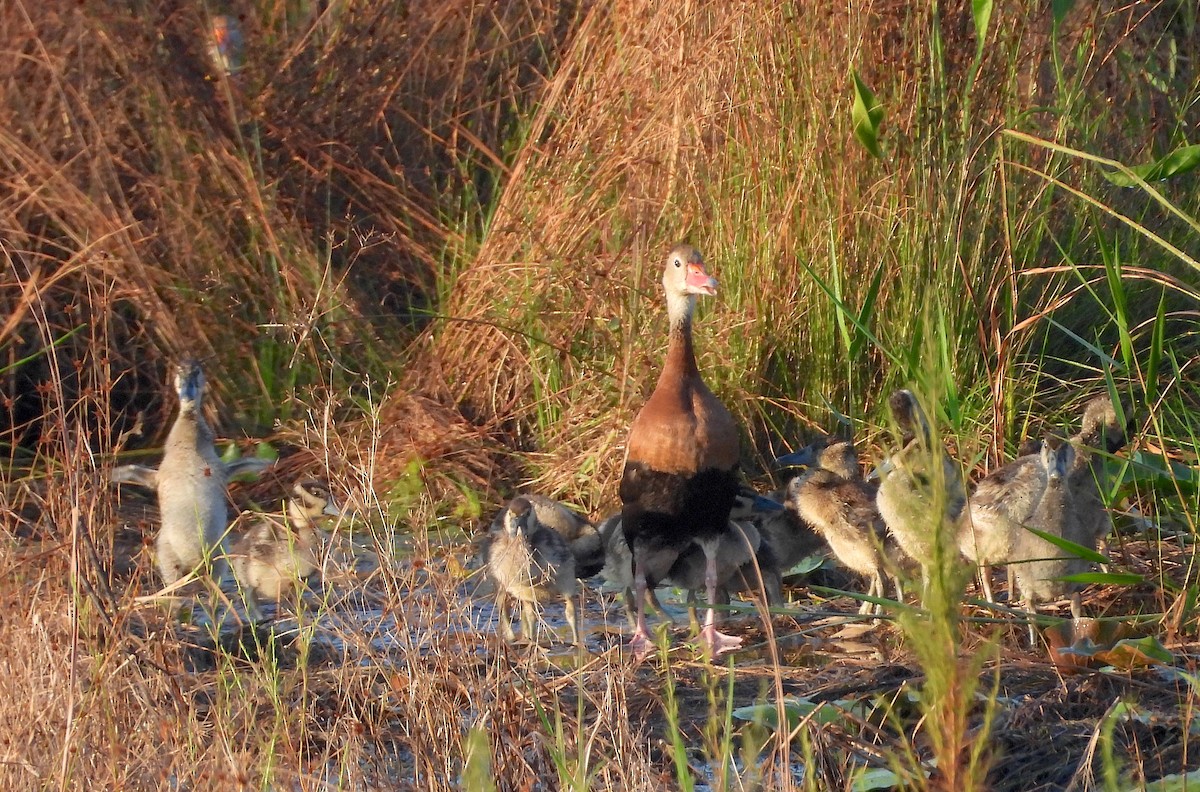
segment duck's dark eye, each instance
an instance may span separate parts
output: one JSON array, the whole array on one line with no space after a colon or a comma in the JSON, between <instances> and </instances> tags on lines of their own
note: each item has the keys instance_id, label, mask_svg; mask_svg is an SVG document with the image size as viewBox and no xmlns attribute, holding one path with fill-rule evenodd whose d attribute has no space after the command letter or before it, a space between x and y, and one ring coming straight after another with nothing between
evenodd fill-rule
<instances>
[{"instance_id":1,"label":"duck's dark eye","mask_svg":"<svg viewBox=\"0 0 1200 792\"><path fill-rule=\"evenodd\" d=\"M681 266L682 265L682 261L680 259L676 258L675 260L674 258L674 264L677 268Z\"/></svg>"}]
</instances>

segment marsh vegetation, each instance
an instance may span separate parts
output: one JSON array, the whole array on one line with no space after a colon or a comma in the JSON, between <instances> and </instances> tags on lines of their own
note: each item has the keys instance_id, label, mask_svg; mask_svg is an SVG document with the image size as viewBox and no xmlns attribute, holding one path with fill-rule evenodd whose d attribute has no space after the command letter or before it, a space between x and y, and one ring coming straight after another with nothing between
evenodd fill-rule
<instances>
[{"instance_id":1,"label":"marsh vegetation","mask_svg":"<svg viewBox=\"0 0 1200 792\"><path fill-rule=\"evenodd\" d=\"M0 785L5 788L574 789L1178 789L1158 779L1197 770L1196 701L1200 262L1200 33L1194 1L874 3L813 10L810 3L496 1L285 0L39 3L15 0L0 7L0 429L3 551L0 555ZM858 614L860 585L825 565L784 578L787 601L767 618L748 605L726 619L745 649L708 664L681 644L634 665L620 646L628 629L616 595L583 585L578 650L555 624L539 646L502 642L490 597L479 593L473 541L516 492L553 495L598 520L616 511L626 432L659 374L667 331L658 284L666 251L683 239L700 247L721 290L696 312L698 367L741 427L742 472L761 493L783 486L771 460L822 435L850 436L873 464L897 449L887 396L910 387L966 480L975 481L1016 456L1023 441L1076 431L1082 405L1107 392L1132 421L1129 446L1105 458L1102 497L1116 528L1083 577L1082 614L1028 640L1020 612L982 603L948 536L937 532L920 599L883 602L883 622ZM326 479L341 509L316 593L248 642L218 644L162 599L152 551L159 522L152 500L111 482L114 465L156 460L176 406L167 381L172 364L187 356L202 359L218 444L249 456L265 441L281 456L263 477L229 485L234 505L276 511L301 477ZM215 14L236 22L245 46L239 69L227 74L209 56Z\"/></svg>"}]
</instances>

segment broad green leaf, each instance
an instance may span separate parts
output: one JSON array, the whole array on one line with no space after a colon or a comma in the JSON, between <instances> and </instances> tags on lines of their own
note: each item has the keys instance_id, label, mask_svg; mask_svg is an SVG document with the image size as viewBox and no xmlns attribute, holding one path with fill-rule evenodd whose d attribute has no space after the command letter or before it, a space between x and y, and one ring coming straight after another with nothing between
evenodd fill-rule
<instances>
[{"instance_id":1,"label":"broad green leaf","mask_svg":"<svg viewBox=\"0 0 1200 792\"><path fill-rule=\"evenodd\" d=\"M1181 147L1152 163L1129 168L1132 173L1147 182L1164 180L1173 176L1184 174L1200 166L1200 143ZM1105 178L1112 183L1121 187L1135 186L1138 181L1123 171L1102 172Z\"/></svg>"},{"instance_id":2,"label":"broad green leaf","mask_svg":"<svg viewBox=\"0 0 1200 792\"><path fill-rule=\"evenodd\" d=\"M1062 537L1025 526L1027 530L1062 550L1081 559L1100 564L1109 564L1111 560L1094 550L1078 544Z\"/></svg>"},{"instance_id":3,"label":"broad green leaf","mask_svg":"<svg viewBox=\"0 0 1200 792\"><path fill-rule=\"evenodd\" d=\"M806 575L820 568L824 562L824 557L817 555L811 555L802 559L785 573L787 575Z\"/></svg>"},{"instance_id":4,"label":"broad green leaf","mask_svg":"<svg viewBox=\"0 0 1200 792\"><path fill-rule=\"evenodd\" d=\"M977 61L981 59L993 6L992 0L972 0L972 11L977 43L975 56Z\"/></svg>"},{"instance_id":5,"label":"broad green leaf","mask_svg":"<svg viewBox=\"0 0 1200 792\"><path fill-rule=\"evenodd\" d=\"M1130 782L1127 788L1130 792L1137 790L1141 792L1186 792L1200 788L1200 770L1194 770L1184 775L1178 774L1168 775L1149 783L1136 783Z\"/></svg>"},{"instance_id":6,"label":"broad green leaf","mask_svg":"<svg viewBox=\"0 0 1200 792\"><path fill-rule=\"evenodd\" d=\"M856 71L852 70L854 97L852 116L855 136L874 157L879 158L883 157L878 140L879 129L883 116L883 108L867 85L863 82Z\"/></svg>"},{"instance_id":7,"label":"broad green leaf","mask_svg":"<svg viewBox=\"0 0 1200 792\"><path fill-rule=\"evenodd\" d=\"M860 716L864 715L862 703L846 700L833 703L818 703L805 698L788 698L783 701L783 707L789 730L795 728L803 718L809 717L818 724L846 723L851 712L855 712ZM763 723L778 729L778 707L772 703L763 703L733 709L732 716L740 720Z\"/></svg>"},{"instance_id":8,"label":"broad green leaf","mask_svg":"<svg viewBox=\"0 0 1200 792\"><path fill-rule=\"evenodd\" d=\"M871 792L875 790L883 790L894 789L901 786L901 779L895 772L885 768L869 768L855 775L851 787L852 792Z\"/></svg>"},{"instance_id":9,"label":"broad green leaf","mask_svg":"<svg viewBox=\"0 0 1200 792\"><path fill-rule=\"evenodd\" d=\"M1175 656L1168 650L1153 636L1139 639L1126 639L1119 641L1109 650L1096 653L1096 658L1100 661L1121 669L1127 669L1157 664L1170 666L1175 664Z\"/></svg>"}]
</instances>

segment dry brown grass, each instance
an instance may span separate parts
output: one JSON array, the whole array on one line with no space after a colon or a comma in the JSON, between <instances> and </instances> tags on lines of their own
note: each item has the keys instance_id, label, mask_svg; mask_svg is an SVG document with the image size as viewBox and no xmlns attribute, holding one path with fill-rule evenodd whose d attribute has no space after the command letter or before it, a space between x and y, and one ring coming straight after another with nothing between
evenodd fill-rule
<instances>
[{"instance_id":1,"label":"dry brown grass","mask_svg":"<svg viewBox=\"0 0 1200 792\"><path fill-rule=\"evenodd\" d=\"M827 301L803 265L828 278L832 260L840 263L850 305L857 305L877 268L886 270L877 305L888 306L879 323L897 323L896 345L906 344L931 291L955 293L956 365L989 382L998 429L1011 422L1011 400L1033 399L1027 382L1011 373L1036 336L1029 327L1068 300L1055 301L1067 281L1037 269L1058 251L1046 240L1032 260L1014 260L1013 239L1060 213L1066 229L1072 209L1043 201L1048 185L1019 171L988 159L998 128L1016 123L1055 139L1061 117L1028 111L1059 102L1053 64L1057 51L1065 77L1083 85L1077 109L1122 106L1138 89L1122 82L1125 53L1152 51L1170 12L1150 3L1074 12L1052 42L1047 11L1037 4L997 4L987 56L976 80L969 125L959 131L962 90L975 48L969 3L951 3L939 15L946 74L933 76L930 8L897 2L872 2L850 14L833 8L810 14L785 4L661 4L628 0L590 11L548 85L516 156L481 248L453 278L442 321L428 330L428 349L402 379L402 390L442 394L486 433L520 449L518 477L598 510L615 493L624 431L657 375L663 328L657 285L663 252L682 237L707 253L723 289L699 321L701 367L760 447L823 422L829 404L859 421L895 382L897 367L870 344L848 377L833 328ZM860 70L885 100L889 163L873 162L851 136L847 64ZM1034 151L1008 155L1058 173L1068 166ZM1003 188L1024 196L1020 214L1006 220L1003 213ZM1003 432L985 450L992 461L1004 457ZM1169 126L1173 111L1154 101L1152 111ZM750 452L745 467L761 466Z\"/></svg>"},{"instance_id":2,"label":"dry brown grass","mask_svg":"<svg viewBox=\"0 0 1200 792\"><path fill-rule=\"evenodd\" d=\"M1016 261L993 225L971 226L971 206L990 206L973 175L951 208L905 147L956 108L927 103L930 7L890 0L817 14L788 4L487 2L343 3L235 2L254 56L233 81L212 78L198 33L207 23L203 4L16 3L0 5L0 328L0 406L8 463L0 467L0 643L0 786L7 788L459 788L467 730L485 729L497 788L528 789L530 779L579 774L581 787L651 790L675 783L661 668L631 666L603 635L581 665L500 646L457 569L478 506L528 481L598 513L615 491L625 430L659 369L663 324L656 289L662 251L684 236L706 251L724 288L699 321L702 366L766 454L784 430L827 425L828 405L857 414L898 376L871 345L851 380L841 381L829 319L801 262L825 273L836 258L855 300L877 267L888 269L879 301L909 324L920 294L905 278L954 290L978 347L959 350L982 382L965 387L1002 396L1027 333L1002 303L1031 301L1025 320L1054 301L1039 261ZM272 506L298 474L327 475L359 516L328 577L334 589L315 634L281 649L278 661L210 649L163 610L135 601L158 588L147 545L157 527L152 509L106 487L110 455L154 435L173 409L160 381L164 362L186 352L206 357L221 427L254 427L286 414L275 441L299 449L259 485L233 488L237 499ZM873 715L830 725L804 723L791 743L749 728L745 787L791 788L791 764L807 744L815 784L844 789L851 757L882 766L929 754L919 712L903 695L923 674L889 628L849 645L826 628L801 641L804 615L777 620L783 662L739 660L733 692L737 705L788 694L869 700ZM1099 771L1096 734L1113 699L1138 697L1156 720L1118 725L1117 756L1144 778L1195 765L1192 691L1146 672L1061 678L1030 653L1006 649L980 673L986 691L1000 668L1003 696L1027 696L1000 722L988 783L995 789L1054 789ZM986 142L1011 113L1052 99L1044 8L1007 2L996 7L997 46L985 66L971 134ZM1059 49L1086 54L1088 101L1122 103L1140 89L1123 83L1118 43L1160 59L1157 32L1170 3L1101 4L1071 17ZM679 686L687 764L703 766L721 737L723 677L678 652L668 670ZM888 96L889 163L872 163L849 137L847 64ZM948 82L959 85L974 48L967 2L943 6ZM1039 203L1046 185L1028 173L1005 172L1030 198L1011 229L1069 221L1070 205ZM981 234L980 261L933 255L921 218L956 240ZM982 732L985 706L954 701L958 747ZM1146 551L1134 568L1186 583L1192 565ZM1190 611L1163 585L1112 608ZM999 457L1005 439L998 419L964 441ZM1150 100L1152 134L1165 137L1175 109L1160 96ZM1170 644L1189 669L1195 625L1182 623ZM971 626L961 644L985 657L994 635ZM905 247L932 260L913 276ZM1058 173L1067 166L1038 152L1029 159ZM1045 750L1061 737L1070 760Z\"/></svg>"}]
</instances>

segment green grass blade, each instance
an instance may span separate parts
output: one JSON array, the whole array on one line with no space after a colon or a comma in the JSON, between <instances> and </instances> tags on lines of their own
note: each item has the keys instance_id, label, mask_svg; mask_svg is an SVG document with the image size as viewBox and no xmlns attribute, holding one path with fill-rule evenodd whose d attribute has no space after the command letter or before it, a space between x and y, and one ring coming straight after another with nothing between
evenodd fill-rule
<instances>
[{"instance_id":1,"label":"green grass blade","mask_svg":"<svg viewBox=\"0 0 1200 792\"><path fill-rule=\"evenodd\" d=\"M1111 563L1110 559L1094 550L1057 535L1045 532L1028 526L1024 526L1027 530L1067 553L1087 561L1099 564L1107 564Z\"/></svg>"}]
</instances>

